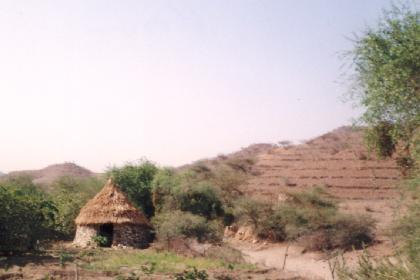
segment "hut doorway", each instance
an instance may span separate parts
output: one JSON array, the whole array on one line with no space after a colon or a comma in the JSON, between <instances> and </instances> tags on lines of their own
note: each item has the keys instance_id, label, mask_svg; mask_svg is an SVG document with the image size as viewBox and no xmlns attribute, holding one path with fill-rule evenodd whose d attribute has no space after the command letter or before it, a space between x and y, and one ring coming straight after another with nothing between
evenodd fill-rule
<instances>
[{"instance_id":1,"label":"hut doorway","mask_svg":"<svg viewBox=\"0 0 420 280\"><path fill-rule=\"evenodd\" d=\"M99 230L99 235L105 237L106 239L104 243L100 245L102 246L100 247L111 247L111 246L113 242L113 230L114 232L113 224L109 223L108 224L104 224L100 225Z\"/></svg>"}]
</instances>

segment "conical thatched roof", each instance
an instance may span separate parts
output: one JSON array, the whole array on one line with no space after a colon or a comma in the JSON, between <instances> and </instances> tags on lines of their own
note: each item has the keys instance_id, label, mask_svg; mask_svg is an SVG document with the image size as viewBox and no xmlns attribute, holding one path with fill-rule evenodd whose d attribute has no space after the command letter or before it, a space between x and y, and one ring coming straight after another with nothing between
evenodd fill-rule
<instances>
[{"instance_id":1,"label":"conical thatched roof","mask_svg":"<svg viewBox=\"0 0 420 280\"><path fill-rule=\"evenodd\" d=\"M113 224L125 224L150 225L147 219L142 212L135 207L129 200L127 196L121 191L117 185L113 183L112 179L109 179L102 190L82 208L78 216L75 221L77 225L100 224L112 223Z\"/></svg>"}]
</instances>

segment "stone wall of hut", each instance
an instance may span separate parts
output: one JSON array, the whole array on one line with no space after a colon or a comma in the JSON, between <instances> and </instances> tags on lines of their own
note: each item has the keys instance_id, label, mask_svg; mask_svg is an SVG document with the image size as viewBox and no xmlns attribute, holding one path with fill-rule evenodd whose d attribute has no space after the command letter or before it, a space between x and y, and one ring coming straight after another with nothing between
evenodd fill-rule
<instances>
[{"instance_id":1,"label":"stone wall of hut","mask_svg":"<svg viewBox=\"0 0 420 280\"><path fill-rule=\"evenodd\" d=\"M119 245L132 247L139 248L147 248L151 240L151 236L150 229L147 227L139 225L125 224L114 224L113 246L117 246Z\"/></svg>"},{"instance_id":2,"label":"stone wall of hut","mask_svg":"<svg viewBox=\"0 0 420 280\"><path fill-rule=\"evenodd\" d=\"M73 242L75 245L83 247L91 246L95 245L92 240L93 237L96 236L99 229L99 227L94 225L78 225L77 228L75 238Z\"/></svg>"}]
</instances>

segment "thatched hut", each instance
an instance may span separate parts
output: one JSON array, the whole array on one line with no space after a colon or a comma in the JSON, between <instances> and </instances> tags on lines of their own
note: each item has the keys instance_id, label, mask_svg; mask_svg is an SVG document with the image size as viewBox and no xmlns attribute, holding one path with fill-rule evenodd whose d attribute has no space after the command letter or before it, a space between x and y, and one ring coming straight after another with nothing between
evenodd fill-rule
<instances>
[{"instance_id":1,"label":"thatched hut","mask_svg":"<svg viewBox=\"0 0 420 280\"><path fill-rule=\"evenodd\" d=\"M99 235L105 237L107 242L102 246L127 246L139 248L144 248L148 246L151 237L150 232L151 226L145 215L130 202L128 198L110 178L102 190L82 208L78 216L75 221L77 228L74 244L83 247L94 245L92 238Z\"/></svg>"}]
</instances>

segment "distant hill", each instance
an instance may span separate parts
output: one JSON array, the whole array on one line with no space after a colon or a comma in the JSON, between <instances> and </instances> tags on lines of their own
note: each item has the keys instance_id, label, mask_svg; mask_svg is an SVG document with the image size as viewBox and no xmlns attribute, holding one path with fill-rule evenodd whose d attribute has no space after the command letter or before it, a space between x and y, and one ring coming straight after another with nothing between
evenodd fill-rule
<instances>
[{"instance_id":1,"label":"distant hill","mask_svg":"<svg viewBox=\"0 0 420 280\"><path fill-rule=\"evenodd\" d=\"M0 177L6 175L6 174L0 171Z\"/></svg>"},{"instance_id":2,"label":"distant hill","mask_svg":"<svg viewBox=\"0 0 420 280\"><path fill-rule=\"evenodd\" d=\"M73 163L63 163L61 164L54 164L38 170L32 170L14 171L9 173L4 177L8 178L22 176L27 176L32 178L33 182L37 184L49 185L57 179L61 177L66 176L78 178L87 178L97 176L97 174L85 168Z\"/></svg>"}]
</instances>

